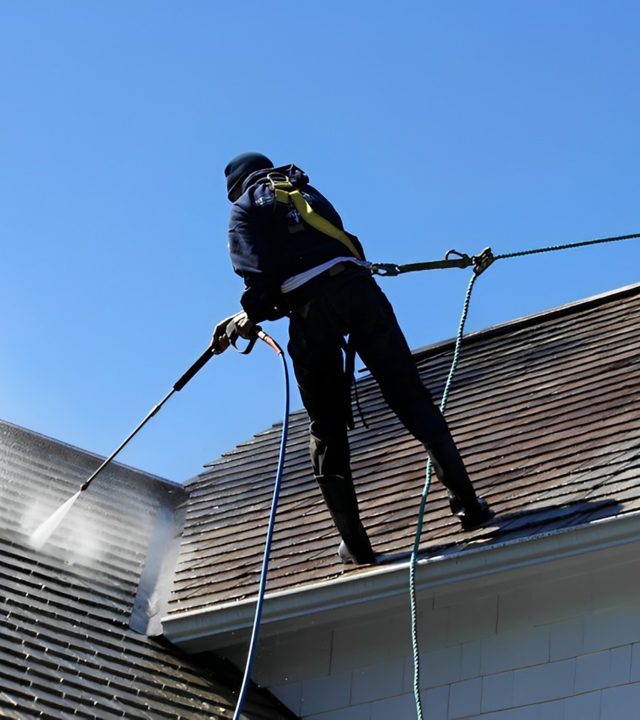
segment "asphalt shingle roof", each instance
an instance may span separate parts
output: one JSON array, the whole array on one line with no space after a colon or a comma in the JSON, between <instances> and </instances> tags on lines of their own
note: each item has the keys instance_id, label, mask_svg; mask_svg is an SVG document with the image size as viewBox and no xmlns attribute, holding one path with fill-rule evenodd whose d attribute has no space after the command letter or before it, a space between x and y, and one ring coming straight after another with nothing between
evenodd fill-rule
<instances>
[{"instance_id":1,"label":"asphalt shingle roof","mask_svg":"<svg viewBox=\"0 0 640 720\"><path fill-rule=\"evenodd\" d=\"M450 396L447 417L478 492L487 498L498 514L492 527L464 534L448 509L444 488L435 480L427 505L422 551L428 553L454 546L461 550L480 542L486 545L640 510L640 286L635 286L469 335L464 342L461 361ZM186 485L190 495L169 616L255 595L277 457L280 428L278 424L220 458ZM375 382L367 375L358 380L360 400L369 429L360 424L350 435L353 466L362 516L376 550L388 554L405 554L411 549L425 466L425 452L388 409ZM304 411L292 414L287 462L272 551L268 588L272 592L338 578L344 571L336 556L337 536L311 474L307 451L307 420ZM451 363L453 342L443 342L414 353L423 379L438 401Z\"/></svg>"},{"instance_id":2,"label":"asphalt shingle roof","mask_svg":"<svg viewBox=\"0 0 640 720\"><path fill-rule=\"evenodd\" d=\"M58 531L39 553L27 545L28 533L57 506L75 492L101 460L95 456L0 421L0 716L8 718L130 718L156 720L163 718L197 720L231 718L240 679L221 663L202 664L164 642L133 631L129 625L134 606L146 605L153 612L154 599L138 591L151 542L157 541L160 518L172 520L174 509L186 497L182 488L132 469L114 464L81 496ZM268 694L252 691L246 712L251 719L280 720L295 717Z\"/></svg>"}]
</instances>

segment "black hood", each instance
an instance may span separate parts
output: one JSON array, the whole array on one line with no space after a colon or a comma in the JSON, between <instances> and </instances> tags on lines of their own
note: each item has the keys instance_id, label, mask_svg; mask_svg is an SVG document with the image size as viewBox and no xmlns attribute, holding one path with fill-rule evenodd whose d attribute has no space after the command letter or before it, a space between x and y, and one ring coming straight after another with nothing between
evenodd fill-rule
<instances>
[{"instance_id":1,"label":"black hood","mask_svg":"<svg viewBox=\"0 0 640 720\"><path fill-rule=\"evenodd\" d=\"M226 180L227 190L227 195L230 201L235 201L241 194L240 189L243 182L247 176L259 170L273 168L273 164L271 160L261 153L253 152L247 152L234 157L226 166L224 172Z\"/></svg>"}]
</instances>

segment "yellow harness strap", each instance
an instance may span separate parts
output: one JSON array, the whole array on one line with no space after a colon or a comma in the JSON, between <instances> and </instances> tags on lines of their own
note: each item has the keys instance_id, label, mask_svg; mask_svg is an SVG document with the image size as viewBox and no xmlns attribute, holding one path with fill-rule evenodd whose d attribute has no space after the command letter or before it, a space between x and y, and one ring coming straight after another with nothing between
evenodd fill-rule
<instances>
[{"instance_id":1,"label":"yellow harness strap","mask_svg":"<svg viewBox=\"0 0 640 720\"><path fill-rule=\"evenodd\" d=\"M338 228L326 219L317 213L300 192L287 180L280 180L280 176L268 178L274 191L276 201L285 204L292 204L299 214L301 219L312 228L341 242L353 256L361 260L363 259L346 232Z\"/></svg>"}]
</instances>

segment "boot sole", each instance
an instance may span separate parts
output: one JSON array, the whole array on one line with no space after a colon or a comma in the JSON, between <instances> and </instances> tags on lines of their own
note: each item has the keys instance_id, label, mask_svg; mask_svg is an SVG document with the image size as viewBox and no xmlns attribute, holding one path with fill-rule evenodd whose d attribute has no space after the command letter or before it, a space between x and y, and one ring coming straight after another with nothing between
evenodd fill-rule
<instances>
[{"instance_id":1,"label":"boot sole","mask_svg":"<svg viewBox=\"0 0 640 720\"><path fill-rule=\"evenodd\" d=\"M485 525L495 517L495 513L493 510L489 510L486 514L472 521L466 521L466 523L464 519L461 519L461 523L463 530L470 531L481 527Z\"/></svg>"}]
</instances>

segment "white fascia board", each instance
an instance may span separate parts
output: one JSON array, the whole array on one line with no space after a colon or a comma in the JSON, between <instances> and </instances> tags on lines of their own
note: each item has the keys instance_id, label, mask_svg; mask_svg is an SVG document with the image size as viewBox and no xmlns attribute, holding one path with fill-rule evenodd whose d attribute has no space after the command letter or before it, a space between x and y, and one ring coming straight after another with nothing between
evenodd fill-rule
<instances>
[{"instance_id":1,"label":"white fascia board","mask_svg":"<svg viewBox=\"0 0 640 720\"><path fill-rule=\"evenodd\" d=\"M595 521L585 525L557 530L535 536L457 551L453 548L443 554L420 559L416 570L416 592L422 595L443 588L452 589L462 583L480 586L490 578L509 573L635 543L640 545L640 511L621 516ZM398 563L349 574L337 579L266 594L262 619L262 632L292 630L320 622L322 617L375 612L379 606L407 599L410 561ZM169 641L188 650L211 650L238 642L252 627L256 600L252 598L169 615L162 620L163 634Z\"/></svg>"}]
</instances>

